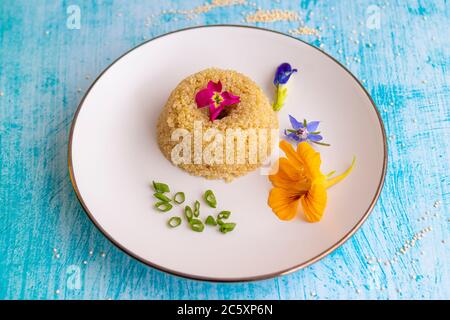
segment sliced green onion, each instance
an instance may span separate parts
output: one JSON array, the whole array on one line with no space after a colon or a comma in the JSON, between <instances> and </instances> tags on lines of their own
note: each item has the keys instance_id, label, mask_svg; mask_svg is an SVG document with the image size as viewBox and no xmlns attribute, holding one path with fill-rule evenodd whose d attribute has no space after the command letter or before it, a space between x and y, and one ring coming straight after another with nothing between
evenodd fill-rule
<instances>
[{"instance_id":1,"label":"sliced green onion","mask_svg":"<svg viewBox=\"0 0 450 320\"><path fill-rule=\"evenodd\" d=\"M231 214L231 212L229 211L221 211L218 215L218 219L228 219Z\"/></svg>"},{"instance_id":2,"label":"sliced green onion","mask_svg":"<svg viewBox=\"0 0 450 320\"><path fill-rule=\"evenodd\" d=\"M191 220L193 217L193 212L190 206L186 206L184 210L184 213L186 217L189 220L187 221L191 221Z\"/></svg>"},{"instance_id":3,"label":"sliced green onion","mask_svg":"<svg viewBox=\"0 0 450 320\"><path fill-rule=\"evenodd\" d=\"M182 204L185 200L185 196L184 192L178 192L174 195L173 200L174 202L178 204Z\"/></svg>"},{"instance_id":4,"label":"sliced green onion","mask_svg":"<svg viewBox=\"0 0 450 320\"><path fill-rule=\"evenodd\" d=\"M156 203L155 204L156 209L162 212L166 212L172 209L173 206L169 203L164 201L160 201Z\"/></svg>"},{"instance_id":5,"label":"sliced green onion","mask_svg":"<svg viewBox=\"0 0 450 320\"><path fill-rule=\"evenodd\" d=\"M195 217L198 217L200 213L199 208L200 210L200 202L196 200L194 204L194 209L193 213Z\"/></svg>"},{"instance_id":6,"label":"sliced green onion","mask_svg":"<svg viewBox=\"0 0 450 320\"><path fill-rule=\"evenodd\" d=\"M216 208L217 204L217 201L215 196L212 190L207 190L204 195L204 199L205 201L210 207L215 208Z\"/></svg>"},{"instance_id":7,"label":"sliced green onion","mask_svg":"<svg viewBox=\"0 0 450 320\"><path fill-rule=\"evenodd\" d=\"M190 222L191 229L196 232L202 232L204 229L204 225L201 220L197 219L192 219Z\"/></svg>"},{"instance_id":8,"label":"sliced green onion","mask_svg":"<svg viewBox=\"0 0 450 320\"><path fill-rule=\"evenodd\" d=\"M164 202L169 202L172 200L166 196L162 193L157 193L159 192L155 193L154 192L153 196L158 199Z\"/></svg>"},{"instance_id":9,"label":"sliced green onion","mask_svg":"<svg viewBox=\"0 0 450 320\"><path fill-rule=\"evenodd\" d=\"M225 233L227 233L233 231L236 225L236 223L223 223L220 227L220 232Z\"/></svg>"},{"instance_id":10,"label":"sliced green onion","mask_svg":"<svg viewBox=\"0 0 450 320\"><path fill-rule=\"evenodd\" d=\"M217 223L214 218L214 216L213 218L210 214L205 221L205 223L206 225L215 226L217 225Z\"/></svg>"},{"instance_id":11,"label":"sliced green onion","mask_svg":"<svg viewBox=\"0 0 450 320\"><path fill-rule=\"evenodd\" d=\"M170 192L170 189L168 185L167 184L153 181L153 186L156 192L161 193Z\"/></svg>"},{"instance_id":12,"label":"sliced green onion","mask_svg":"<svg viewBox=\"0 0 450 320\"><path fill-rule=\"evenodd\" d=\"M182 221L180 217L173 217L169 219L168 222L169 227L173 228L178 227L181 223Z\"/></svg>"}]
</instances>

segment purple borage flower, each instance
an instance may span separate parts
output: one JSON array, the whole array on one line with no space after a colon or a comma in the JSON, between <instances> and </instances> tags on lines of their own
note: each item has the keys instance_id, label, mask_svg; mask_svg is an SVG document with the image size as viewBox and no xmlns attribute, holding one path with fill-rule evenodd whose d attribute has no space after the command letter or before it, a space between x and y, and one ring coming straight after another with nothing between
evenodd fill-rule
<instances>
[{"instance_id":1,"label":"purple borage flower","mask_svg":"<svg viewBox=\"0 0 450 320\"><path fill-rule=\"evenodd\" d=\"M303 123L294 118L293 116L289 115L289 118L293 129L286 129L285 134L289 139L293 140L298 143L305 141L325 146L329 146L329 144L320 141L324 138L320 135L320 131L317 131L320 121L312 121L308 123L305 119Z\"/></svg>"}]
</instances>

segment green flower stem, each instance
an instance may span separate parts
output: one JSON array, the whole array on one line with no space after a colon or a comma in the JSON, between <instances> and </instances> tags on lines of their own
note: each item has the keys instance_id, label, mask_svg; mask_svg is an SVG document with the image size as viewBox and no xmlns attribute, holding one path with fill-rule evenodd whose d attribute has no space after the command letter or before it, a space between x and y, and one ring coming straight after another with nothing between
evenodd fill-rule
<instances>
[{"instance_id":1,"label":"green flower stem","mask_svg":"<svg viewBox=\"0 0 450 320\"><path fill-rule=\"evenodd\" d=\"M316 144L324 146L330 146L330 144L316 141L308 140Z\"/></svg>"},{"instance_id":2,"label":"green flower stem","mask_svg":"<svg viewBox=\"0 0 450 320\"><path fill-rule=\"evenodd\" d=\"M285 85L277 85L275 91L276 89L275 100L272 105L274 111L279 111L284 105L287 95L287 86Z\"/></svg>"}]
</instances>

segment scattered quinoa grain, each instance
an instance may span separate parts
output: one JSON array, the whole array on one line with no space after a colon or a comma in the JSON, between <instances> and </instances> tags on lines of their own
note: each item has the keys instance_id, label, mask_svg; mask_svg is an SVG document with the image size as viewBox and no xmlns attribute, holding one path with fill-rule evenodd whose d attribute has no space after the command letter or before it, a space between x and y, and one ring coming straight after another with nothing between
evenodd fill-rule
<instances>
[{"instance_id":1,"label":"scattered quinoa grain","mask_svg":"<svg viewBox=\"0 0 450 320\"><path fill-rule=\"evenodd\" d=\"M272 9L274 10L258 10L254 13L246 16L246 22L266 22L287 21L295 21L299 20L299 16L297 12L288 10Z\"/></svg>"},{"instance_id":2,"label":"scattered quinoa grain","mask_svg":"<svg viewBox=\"0 0 450 320\"><path fill-rule=\"evenodd\" d=\"M313 35L317 37L321 36L320 35L320 31L317 29L305 27L298 27L300 28L288 30L290 31L288 32L293 35Z\"/></svg>"}]
</instances>

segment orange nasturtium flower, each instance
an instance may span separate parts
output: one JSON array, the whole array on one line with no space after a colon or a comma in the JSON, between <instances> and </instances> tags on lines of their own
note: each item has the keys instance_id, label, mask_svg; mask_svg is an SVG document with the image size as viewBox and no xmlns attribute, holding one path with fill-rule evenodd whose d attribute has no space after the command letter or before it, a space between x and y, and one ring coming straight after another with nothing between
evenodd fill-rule
<instances>
[{"instance_id":1,"label":"orange nasturtium flower","mask_svg":"<svg viewBox=\"0 0 450 320\"><path fill-rule=\"evenodd\" d=\"M355 162L354 158L350 167L342 174L336 177L332 178L323 174L320 170L321 161L320 154L313 149L307 142L303 142L299 143L296 151L288 141L280 141L280 147L287 156L279 159L279 168L277 173L269 176L269 178L273 185L269 195L268 202L274 213L282 220L289 220L293 219L297 212L299 201L301 202L306 218L310 222L317 222L321 220L327 203L327 194L326 190L346 177L351 171Z\"/></svg>"}]
</instances>

